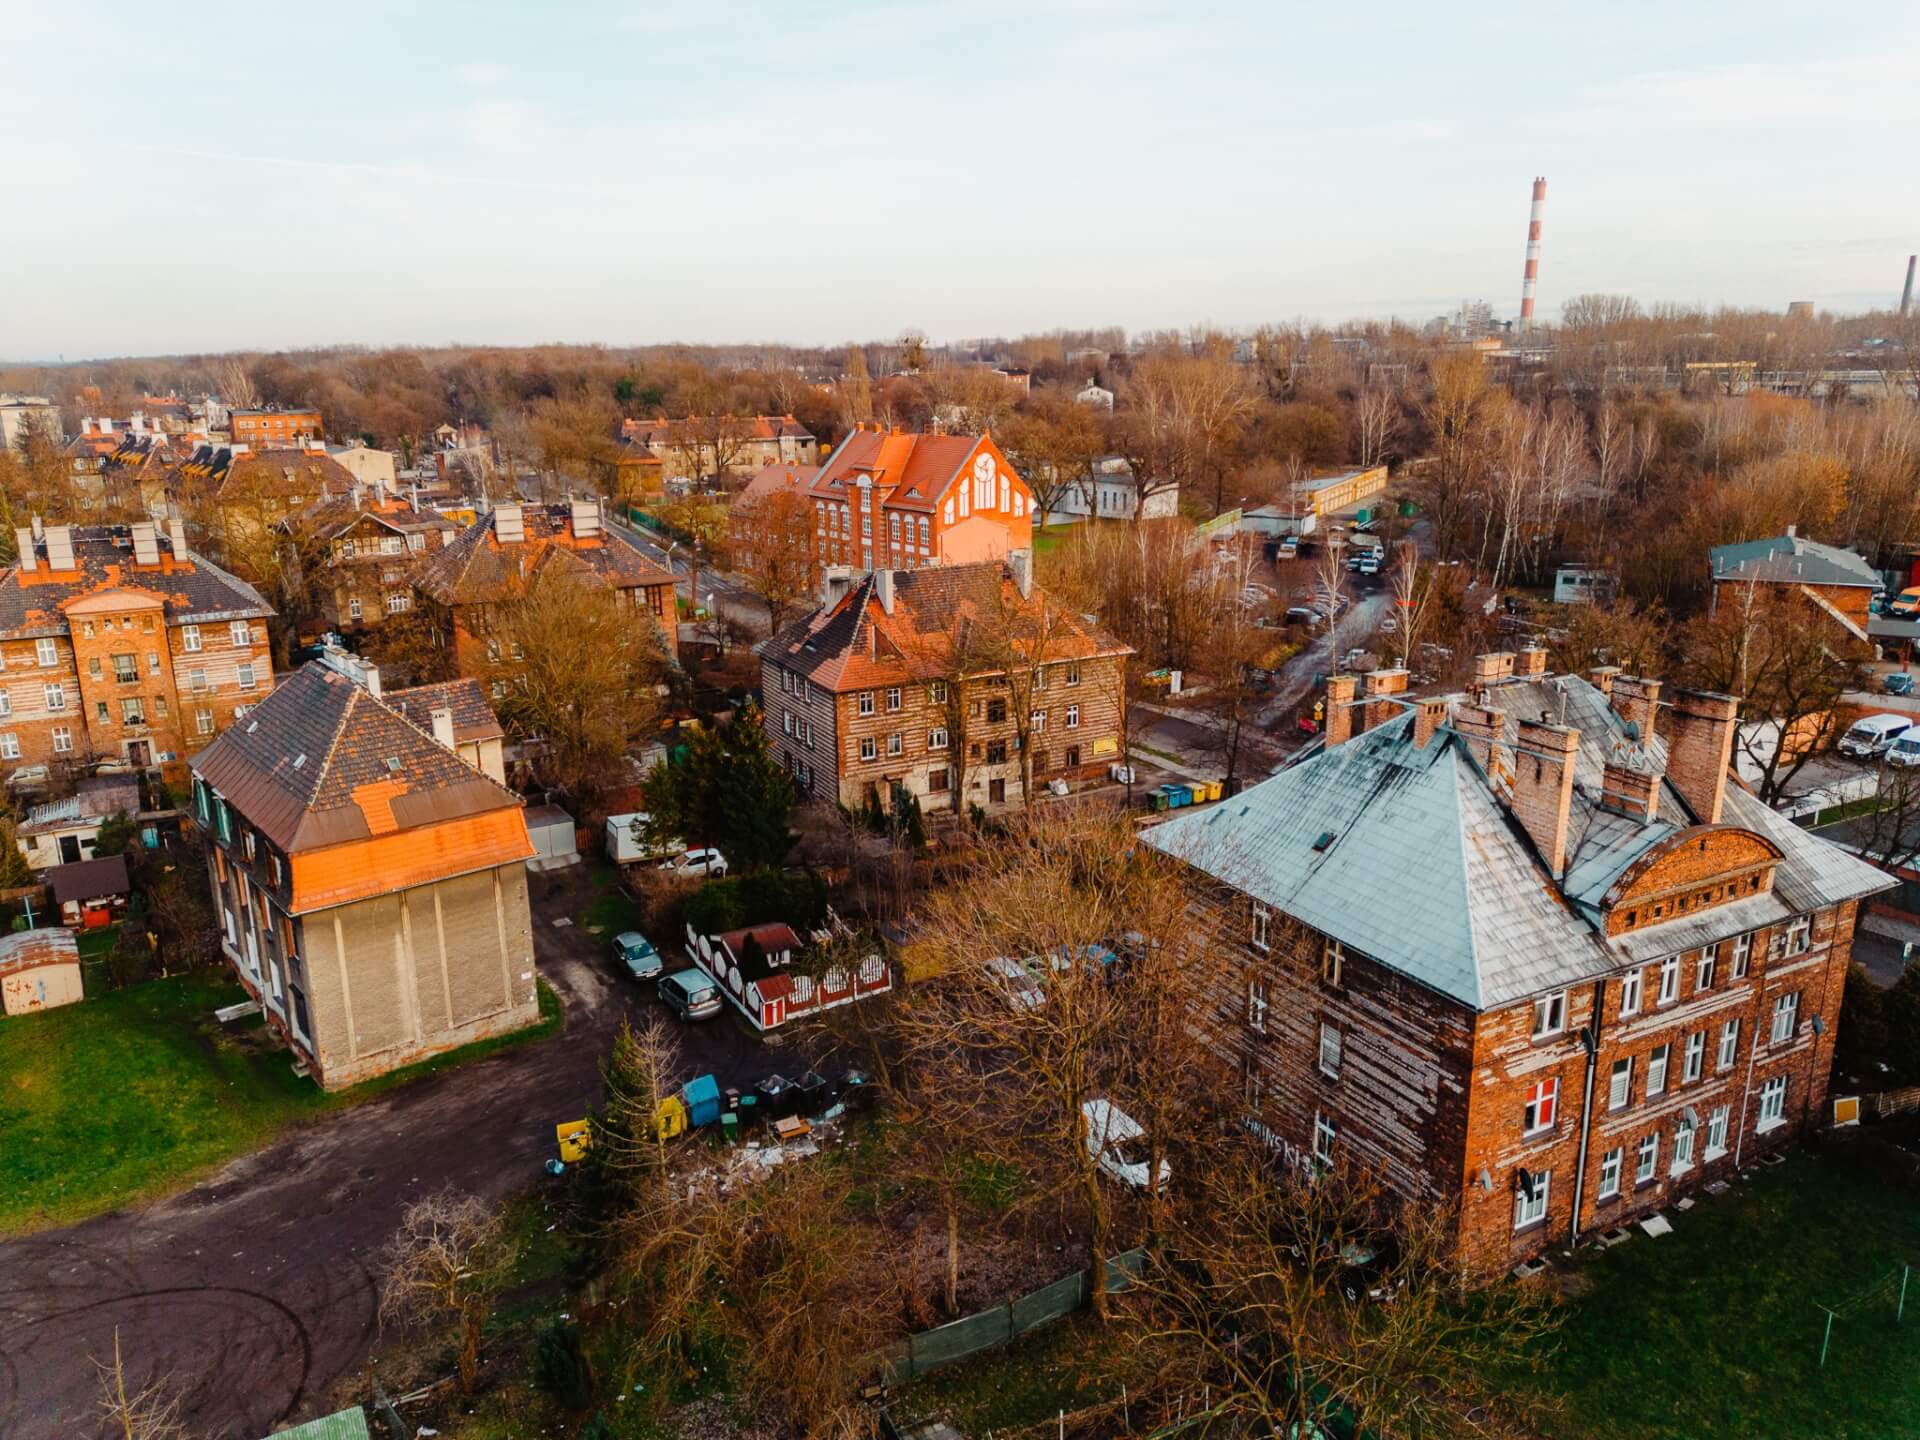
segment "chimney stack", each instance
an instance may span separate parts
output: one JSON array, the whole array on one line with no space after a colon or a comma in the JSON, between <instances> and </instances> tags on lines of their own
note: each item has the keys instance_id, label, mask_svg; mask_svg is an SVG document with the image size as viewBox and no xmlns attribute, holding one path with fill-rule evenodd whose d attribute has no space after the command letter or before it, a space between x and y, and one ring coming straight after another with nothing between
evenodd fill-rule
<instances>
[{"instance_id":1,"label":"chimney stack","mask_svg":"<svg viewBox=\"0 0 1920 1440\"><path fill-rule=\"evenodd\" d=\"M24 573L31 574L37 571L36 537L33 529L26 527L20 527L15 530L19 569Z\"/></svg>"},{"instance_id":2,"label":"chimney stack","mask_svg":"<svg viewBox=\"0 0 1920 1440\"><path fill-rule=\"evenodd\" d=\"M884 613L890 616L894 613L895 589L895 580L894 571L890 568L882 568L875 572L874 594Z\"/></svg>"},{"instance_id":3,"label":"chimney stack","mask_svg":"<svg viewBox=\"0 0 1920 1440\"><path fill-rule=\"evenodd\" d=\"M1618 759L1606 761L1603 770L1601 806L1621 814L1644 820L1653 819L1657 809L1661 778L1660 774L1648 766L1630 764Z\"/></svg>"},{"instance_id":4,"label":"chimney stack","mask_svg":"<svg viewBox=\"0 0 1920 1440\"><path fill-rule=\"evenodd\" d=\"M1443 698L1426 698L1415 701L1413 738L1416 749L1424 749L1447 720L1448 702Z\"/></svg>"},{"instance_id":5,"label":"chimney stack","mask_svg":"<svg viewBox=\"0 0 1920 1440\"><path fill-rule=\"evenodd\" d=\"M1513 676L1516 659L1512 652L1498 651L1480 654L1475 657L1473 678L1476 685L1484 685Z\"/></svg>"},{"instance_id":6,"label":"chimney stack","mask_svg":"<svg viewBox=\"0 0 1920 1440\"><path fill-rule=\"evenodd\" d=\"M1017 548L1008 551L1008 564L1015 584L1022 598L1030 598L1033 582L1033 554L1030 548Z\"/></svg>"},{"instance_id":7,"label":"chimney stack","mask_svg":"<svg viewBox=\"0 0 1920 1440\"><path fill-rule=\"evenodd\" d=\"M45 534L49 572L61 573L73 571L77 564L72 542L71 527L66 525L47 527Z\"/></svg>"},{"instance_id":8,"label":"chimney stack","mask_svg":"<svg viewBox=\"0 0 1920 1440\"><path fill-rule=\"evenodd\" d=\"M168 536L176 562L185 563L188 559L188 548L182 520L175 518L168 522Z\"/></svg>"},{"instance_id":9,"label":"chimney stack","mask_svg":"<svg viewBox=\"0 0 1920 1440\"><path fill-rule=\"evenodd\" d=\"M1579 731L1541 721L1520 720L1510 803L1514 816L1530 836L1555 880L1563 879L1566 872L1571 798Z\"/></svg>"},{"instance_id":10,"label":"chimney stack","mask_svg":"<svg viewBox=\"0 0 1920 1440\"><path fill-rule=\"evenodd\" d=\"M1668 713L1667 776L1702 824L1720 824L1725 800L1731 746L1735 735L1738 700L1722 693L1677 691Z\"/></svg>"},{"instance_id":11,"label":"chimney stack","mask_svg":"<svg viewBox=\"0 0 1920 1440\"><path fill-rule=\"evenodd\" d=\"M152 522L137 522L131 528L131 534L135 564L142 566L157 566L159 562L156 528Z\"/></svg>"},{"instance_id":12,"label":"chimney stack","mask_svg":"<svg viewBox=\"0 0 1920 1440\"><path fill-rule=\"evenodd\" d=\"M822 606L831 607L847 594L851 587L852 572L850 567L842 565L830 565L822 568L820 597Z\"/></svg>"},{"instance_id":13,"label":"chimney stack","mask_svg":"<svg viewBox=\"0 0 1920 1440\"><path fill-rule=\"evenodd\" d=\"M1622 719L1635 728L1634 738L1642 745L1650 744L1654 733L1654 722L1661 686L1660 680L1622 675L1615 679L1610 697L1613 709Z\"/></svg>"},{"instance_id":14,"label":"chimney stack","mask_svg":"<svg viewBox=\"0 0 1920 1440\"><path fill-rule=\"evenodd\" d=\"M1328 676L1325 683L1323 736L1325 749L1345 743L1354 733L1354 711L1353 702L1358 684L1357 676L1336 674Z\"/></svg>"},{"instance_id":15,"label":"chimney stack","mask_svg":"<svg viewBox=\"0 0 1920 1440\"><path fill-rule=\"evenodd\" d=\"M1548 654L1547 649L1538 646L1529 646L1518 652L1514 669L1517 676L1538 678L1545 674Z\"/></svg>"},{"instance_id":16,"label":"chimney stack","mask_svg":"<svg viewBox=\"0 0 1920 1440\"><path fill-rule=\"evenodd\" d=\"M1589 673L1589 679L1594 688L1611 701L1614 683L1623 672L1621 666L1595 666Z\"/></svg>"},{"instance_id":17,"label":"chimney stack","mask_svg":"<svg viewBox=\"0 0 1920 1440\"><path fill-rule=\"evenodd\" d=\"M1459 705L1454 708L1451 723L1455 734L1461 738L1475 761L1491 781L1495 773L1493 747L1501 740L1505 718L1501 711L1477 705Z\"/></svg>"},{"instance_id":18,"label":"chimney stack","mask_svg":"<svg viewBox=\"0 0 1920 1440\"><path fill-rule=\"evenodd\" d=\"M452 709L444 706L433 708L429 713L432 733L436 742L449 751L457 751Z\"/></svg>"},{"instance_id":19,"label":"chimney stack","mask_svg":"<svg viewBox=\"0 0 1920 1440\"><path fill-rule=\"evenodd\" d=\"M1533 184L1523 275L1523 284L1518 329L1523 332L1532 330L1541 249L1542 215L1546 190L1545 177L1535 177Z\"/></svg>"},{"instance_id":20,"label":"chimney stack","mask_svg":"<svg viewBox=\"0 0 1920 1440\"><path fill-rule=\"evenodd\" d=\"M1369 731L1392 718L1402 708L1391 699L1382 698L1404 694L1408 684L1409 672L1402 667L1371 671L1364 676L1364 692L1369 701L1363 710L1362 728Z\"/></svg>"}]
</instances>

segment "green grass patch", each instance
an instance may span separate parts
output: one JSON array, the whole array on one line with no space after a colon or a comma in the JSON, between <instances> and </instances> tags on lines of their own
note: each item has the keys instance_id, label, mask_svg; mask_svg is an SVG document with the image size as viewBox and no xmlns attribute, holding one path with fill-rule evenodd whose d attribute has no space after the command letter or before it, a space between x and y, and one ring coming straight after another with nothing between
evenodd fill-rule
<instances>
[{"instance_id":1,"label":"green grass patch","mask_svg":"<svg viewBox=\"0 0 1920 1440\"><path fill-rule=\"evenodd\" d=\"M551 1033L561 1025L561 1002L543 981L539 986L541 1021L525 1030L477 1042L333 1095L293 1072L291 1053L268 1040L260 1017L222 1027L212 1012L247 998L236 982L199 973L106 992L78 1004L28 1016L0 1018L0 1235L64 1224L177 1189L239 1155L266 1143L291 1124L374 1097L409 1081Z\"/></svg>"},{"instance_id":2,"label":"green grass patch","mask_svg":"<svg viewBox=\"0 0 1920 1440\"><path fill-rule=\"evenodd\" d=\"M109 955L117 945L122 927L118 922L101 928L79 932L76 938L77 948L83 962Z\"/></svg>"},{"instance_id":3,"label":"green grass patch","mask_svg":"<svg viewBox=\"0 0 1920 1440\"><path fill-rule=\"evenodd\" d=\"M1909 1288L1904 1323L1894 1321L1900 1266L1920 1263L1920 1200L1842 1161L1798 1155L1683 1213L1670 1211L1676 1233L1656 1240L1639 1233L1627 1244L1587 1255L1578 1279L1591 1287L1572 1302L1554 1354L1540 1379L1566 1396L1565 1414L1552 1433L1570 1440L1649 1440L1653 1437L1765 1436L1773 1440L1864 1440L1913 1435L1920 1410L1920 1274ZM1819 1362L1826 1317L1820 1305L1841 1309L1824 1369Z\"/></svg>"},{"instance_id":4,"label":"green grass patch","mask_svg":"<svg viewBox=\"0 0 1920 1440\"><path fill-rule=\"evenodd\" d=\"M644 930L642 909L615 882L615 877L609 872L600 872L594 876L594 887L600 893L576 915L576 924L607 939L626 930Z\"/></svg>"},{"instance_id":5,"label":"green grass patch","mask_svg":"<svg viewBox=\"0 0 1920 1440\"><path fill-rule=\"evenodd\" d=\"M1053 1420L1061 1410L1070 1413L1118 1396L1120 1383L1112 1372L1113 1349L1119 1341L1113 1330L1079 1314L1041 1328L1015 1342L922 1377L904 1388L892 1408L895 1416L951 1415L954 1426L969 1437L1009 1431Z\"/></svg>"}]
</instances>

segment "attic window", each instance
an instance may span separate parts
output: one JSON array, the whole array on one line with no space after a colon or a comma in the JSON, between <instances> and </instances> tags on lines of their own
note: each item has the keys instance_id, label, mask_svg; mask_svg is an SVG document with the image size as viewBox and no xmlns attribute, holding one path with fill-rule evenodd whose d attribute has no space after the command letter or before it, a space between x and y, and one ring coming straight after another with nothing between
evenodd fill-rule
<instances>
[{"instance_id":1,"label":"attic window","mask_svg":"<svg viewBox=\"0 0 1920 1440\"><path fill-rule=\"evenodd\" d=\"M1315 852L1324 852L1329 848L1336 838L1335 832L1322 832L1314 842L1312 847Z\"/></svg>"},{"instance_id":2,"label":"attic window","mask_svg":"<svg viewBox=\"0 0 1920 1440\"><path fill-rule=\"evenodd\" d=\"M398 774L401 769L401 761L396 757L386 757L384 762L390 774Z\"/></svg>"},{"instance_id":3,"label":"attic window","mask_svg":"<svg viewBox=\"0 0 1920 1440\"><path fill-rule=\"evenodd\" d=\"M292 769L297 770L302 768L306 762L307 758L306 754L303 752L296 757L292 763Z\"/></svg>"},{"instance_id":4,"label":"attic window","mask_svg":"<svg viewBox=\"0 0 1920 1440\"><path fill-rule=\"evenodd\" d=\"M258 720L249 723L247 727L247 733L251 734L257 731L258 727Z\"/></svg>"}]
</instances>

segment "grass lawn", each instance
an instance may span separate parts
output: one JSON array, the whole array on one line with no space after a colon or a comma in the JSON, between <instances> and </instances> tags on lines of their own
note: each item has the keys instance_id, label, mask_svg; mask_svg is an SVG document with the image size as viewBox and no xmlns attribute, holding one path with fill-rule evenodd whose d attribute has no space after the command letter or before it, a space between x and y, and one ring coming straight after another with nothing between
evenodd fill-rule
<instances>
[{"instance_id":1,"label":"grass lawn","mask_svg":"<svg viewBox=\"0 0 1920 1440\"><path fill-rule=\"evenodd\" d=\"M64 1224L179 1188L210 1169L268 1141L291 1123L369 1098L406 1081L547 1033L560 1025L559 999L541 983L541 1024L515 1034L477 1043L338 1094L326 1094L313 1081L294 1076L288 1051L263 1042L259 1017L223 1028L212 1011L246 998L238 985L218 978L186 975L113 991L46 1013L0 1019L0 1235Z\"/></svg>"},{"instance_id":2,"label":"grass lawn","mask_svg":"<svg viewBox=\"0 0 1920 1440\"><path fill-rule=\"evenodd\" d=\"M576 923L590 934L610 939L616 934L631 930L644 931L641 908L619 887L617 875L609 869L602 868L595 871L591 880L596 895L576 918ZM653 939L659 944L659 937L648 937Z\"/></svg>"},{"instance_id":3,"label":"grass lawn","mask_svg":"<svg viewBox=\"0 0 1920 1440\"><path fill-rule=\"evenodd\" d=\"M896 1418L947 1415L964 1436L986 1436L1052 1421L1060 1411L1072 1412L1118 1397L1121 1381L1115 1376L1115 1334L1083 1314L1065 1318L1008 1344L924 1376L904 1388L890 1407Z\"/></svg>"},{"instance_id":4,"label":"grass lawn","mask_svg":"<svg viewBox=\"0 0 1920 1440\"><path fill-rule=\"evenodd\" d=\"M1574 1302L1544 1380L1566 1395L1566 1412L1552 1433L1570 1440L1646 1440L1650 1437L1753 1436L1776 1440L1888 1440L1920 1434L1920 1273L1909 1287L1904 1323L1893 1323L1901 1264L1920 1264L1920 1200L1840 1161L1796 1155L1684 1213L1669 1211L1676 1233L1656 1240L1636 1231L1632 1241L1585 1259L1578 1276L1592 1286ZM1825 1368L1819 1366L1825 1304L1842 1310ZM1864 1302L1858 1298L1891 1275L1892 1289Z\"/></svg>"}]
</instances>

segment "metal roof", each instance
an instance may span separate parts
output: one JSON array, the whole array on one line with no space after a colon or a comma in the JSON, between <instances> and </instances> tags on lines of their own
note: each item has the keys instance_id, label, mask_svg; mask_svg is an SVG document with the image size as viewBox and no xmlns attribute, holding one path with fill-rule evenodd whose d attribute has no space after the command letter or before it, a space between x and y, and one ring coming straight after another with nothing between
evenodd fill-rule
<instances>
[{"instance_id":1,"label":"metal roof","mask_svg":"<svg viewBox=\"0 0 1920 1440\"><path fill-rule=\"evenodd\" d=\"M1717 581L1752 581L1876 587L1882 583L1878 572L1857 553L1794 535L1782 536L1716 547L1709 550L1712 576Z\"/></svg>"},{"instance_id":2,"label":"metal roof","mask_svg":"<svg viewBox=\"0 0 1920 1440\"><path fill-rule=\"evenodd\" d=\"M370 1440L370 1432L364 1410L356 1406L276 1433L270 1440Z\"/></svg>"}]
</instances>

